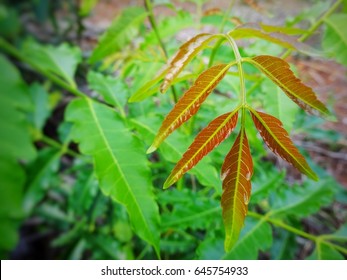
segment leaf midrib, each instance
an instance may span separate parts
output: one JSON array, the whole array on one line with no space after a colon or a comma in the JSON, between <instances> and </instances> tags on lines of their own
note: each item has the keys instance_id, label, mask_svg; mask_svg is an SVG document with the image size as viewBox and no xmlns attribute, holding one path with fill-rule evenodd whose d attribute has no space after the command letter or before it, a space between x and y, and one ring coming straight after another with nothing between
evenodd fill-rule
<instances>
[{"instance_id":1,"label":"leaf midrib","mask_svg":"<svg viewBox=\"0 0 347 280\"><path fill-rule=\"evenodd\" d=\"M91 100L90 100L86 98L85 100L87 101L89 107L98 130L99 130L100 135L106 147L106 149L110 154L114 163L119 171L122 180L127 189L134 201L137 209L141 216L141 220L142 220L145 227L146 233L147 231L148 236L152 236L150 229L148 227L140 207L136 199L136 198L131 190L130 186L125 178L125 176L117 160L112 152L112 150L105 135L99 122Z\"/></svg>"},{"instance_id":2,"label":"leaf midrib","mask_svg":"<svg viewBox=\"0 0 347 280\"><path fill-rule=\"evenodd\" d=\"M235 186L234 193L238 194L239 190L240 172L242 160L243 143L245 131L244 128L241 128L239 142L239 146L238 155L237 162L238 160L237 166L235 182ZM237 201L237 195L234 195L233 200L233 205L232 218L233 226L235 223L235 217L240 214L238 213L236 213L235 208ZM230 239L231 238L234 232L232 231L230 235Z\"/></svg>"}]
</instances>

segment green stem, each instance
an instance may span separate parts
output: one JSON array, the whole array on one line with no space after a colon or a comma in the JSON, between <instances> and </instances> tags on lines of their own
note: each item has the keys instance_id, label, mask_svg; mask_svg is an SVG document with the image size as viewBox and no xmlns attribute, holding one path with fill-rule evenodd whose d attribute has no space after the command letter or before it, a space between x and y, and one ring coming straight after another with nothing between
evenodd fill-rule
<instances>
[{"instance_id":1,"label":"green stem","mask_svg":"<svg viewBox=\"0 0 347 280\"><path fill-rule=\"evenodd\" d=\"M309 29L308 32L301 36L298 40L302 43L304 41L314 33L324 21L325 19L333 13L342 2L344 0L337 0L331 7L331 8L326 11L321 18L316 21ZM263 81L266 78L262 77L257 81L247 93L247 97L248 96L255 90L256 90ZM292 52L292 50L288 50L280 57L283 59L287 58Z\"/></svg>"},{"instance_id":2,"label":"green stem","mask_svg":"<svg viewBox=\"0 0 347 280\"><path fill-rule=\"evenodd\" d=\"M242 113L241 118L241 127L243 128L245 127L246 109L247 103L246 98L246 94L245 79L243 70L242 65L242 58L239 51L238 47L235 41L229 35L225 35L226 38L230 44L232 48L235 55L237 65L239 74L240 82L241 103L241 109Z\"/></svg>"},{"instance_id":3,"label":"green stem","mask_svg":"<svg viewBox=\"0 0 347 280\"><path fill-rule=\"evenodd\" d=\"M235 0L231 0L229 5L225 13L224 14L221 25L220 24L219 32L222 33L223 33L224 28L227 21L228 16L229 16L233 6L234 6L235 2Z\"/></svg>"},{"instance_id":4,"label":"green stem","mask_svg":"<svg viewBox=\"0 0 347 280\"><path fill-rule=\"evenodd\" d=\"M323 15L323 16L318 19L309 29L307 33L304 34L297 40L301 42L304 41L314 33L325 20L325 19L333 13L343 1L344 0L337 0ZM280 57L283 59L284 59L290 55L292 51L293 50L288 50Z\"/></svg>"},{"instance_id":5,"label":"green stem","mask_svg":"<svg viewBox=\"0 0 347 280\"><path fill-rule=\"evenodd\" d=\"M305 232L287 224L280 220L276 219L270 218L271 212L267 213L266 215L262 215L255 212L249 211L248 212L248 216L263 220L272 224L276 226L284 229L295 234L303 237L310 240L315 241L313 242L318 243L320 242L325 244L345 254L347 254L347 249L344 248L340 246L329 242L325 240L319 236L315 236L311 234Z\"/></svg>"},{"instance_id":6,"label":"green stem","mask_svg":"<svg viewBox=\"0 0 347 280\"><path fill-rule=\"evenodd\" d=\"M41 135L39 139L39 140L48 145L52 147L54 147L62 150L62 153L65 154L69 155L73 157L80 157L80 154L76 153L75 151L71 150L67 147L67 144L64 144L64 145L53 139L45 135Z\"/></svg>"},{"instance_id":7,"label":"green stem","mask_svg":"<svg viewBox=\"0 0 347 280\"><path fill-rule=\"evenodd\" d=\"M166 59L167 61L168 59L168 54L164 44L159 33L155 19L153 12L153 8L152 4L150 0L144 0L145 6L146 9L148 13L148 17L152 27L154 31L160 46ZM174 86L171 86L171 90L174 101L177 103L177 99L178 101L176 90Z\"/></svg>"},{"instance_id":8,"label":"green stem","mask_svg":"<svg viewBox=\"0 0 347 280\"><path fill-rule=\"evenodd\" d=\"M224 42L225 38L224 36L218 40L213 47L209 60L208 68L210 68L212 65L216 54L218 49L219 49L220 45Z\"/></svg>"},{"instance_id":9,"label":"green stem","mask_svg":"<svg viewBox=\"0 0 347 280\"><path fill-rule=\"evenodd\" d=\"M145 0L145 7L148 13L148 17L152 27L154 31L161 48L166 59L168 59L168 54L164 44L159 33L155 19L153 12L153 8L152 4L150 0Z\"/></svg>"},{"instance_id":10,"label":"green stem","mask_svg":"<svg viewBox=\"0 0 347 280\"><path fill-rule=\"evenodd\" d=\"M70 85L55 75L49 72L42 69L38 66L34 64L30 61L24 56L14 47L6 41L4 39L0 38L0 48L1 48L6 52L16 58L26 63L39 73L43 74L45 76L50 80L61 87L65 89L71 93L79 97L89 97L84 94L84 93L80 91L76 88Z\"/></svg>"}]
</instances>

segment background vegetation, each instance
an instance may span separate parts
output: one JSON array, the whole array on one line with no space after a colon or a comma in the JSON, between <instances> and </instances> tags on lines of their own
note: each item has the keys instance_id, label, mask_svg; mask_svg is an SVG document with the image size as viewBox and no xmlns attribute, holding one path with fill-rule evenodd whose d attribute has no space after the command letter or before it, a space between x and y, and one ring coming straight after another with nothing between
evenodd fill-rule
<instances>
[{"instance_id":1,"label":"background vegetation","mask_svg":"<svg viewBox=\"0 0 347 280\"><path fill-rule=\"evenodd\" d=\"M217 5L206 1L147 1L124 7L117 1L109 2L100 0L68 1L33 0L29 1L3 1L0 5L0 117L0 179L0 258L39 259L155 259L159 257L163 259L345 259L347 255L347 191L335 178L346 184L346 131L339 129L343 117L336 102L346 92L345 85L325 88L324 93L318 92L328 108L337 115L337 125L305 113L283 95L269 94L280 90L252 67L246 67L248 102L280 118L320 179L317 183L297 173L292 167L277 159L266 148L251 124L247 130L254 163L254 172L249 212L238 243L226 254L223 247L224 233L220 203L221 192L220 167L235 138L235 133L204 159L173 187L164 191L162 184L195 136L211 120L235 107L239 89L238 74L231 71L206 101L196 116L169 137L154 154L146 155L146 150L150 145L164 118L175 102L209 64L228 61L233 57L231 49L225 45L208 48L202 51L175 81L174 88L163 95L159 94L159 81L153 80L182 43L199 32L227 32L241 23L250 23L247 11L254 15L254 21L281 24L281 31L311 44L312 49L304 53L292 52L273 42L255 38L239 40L241 56L266 54L287 57L298 74L303 77L318 65L329 73L336 69L345 81L347 61L346 3L342 1L305 1L307 10L299 0L296 15L283 15L284 10L273 10L254 1L223 1ZM97 15L108 2L118 13L112 22L100 27L104 15ZM276 13L281 13L282 22L276 22ZM328 172L342 167L342 172Z\"/></svg>"}]
</instances>

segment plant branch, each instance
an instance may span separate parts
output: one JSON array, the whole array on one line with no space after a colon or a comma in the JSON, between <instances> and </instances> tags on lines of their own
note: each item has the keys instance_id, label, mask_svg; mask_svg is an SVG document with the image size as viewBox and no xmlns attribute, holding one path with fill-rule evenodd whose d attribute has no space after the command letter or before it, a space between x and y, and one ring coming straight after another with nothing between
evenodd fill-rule
<instances>
[{"instance_id":1,"label":"plant branch","mask_svg":"<svg viewBox=\"0 0 347 280\"><path fill-rule=\"evenodd\" d=\"M150 0L144 0L145 7L148 13L148 17L152 27L154 31L158 41L166 59L168 59L168 54L164 44L159 33L155 19L153 12L153 8L152 4Z\"/></svg>"},{"instance_id":2,"label":"plant branch","mask_svg":"<svg viewBox=\"0 0 347 280\"><path fill-rule=\"evenodd\" d=\"M67 147L67 144L62 144L55 140L45 135L41 135L39 139L39 140L48 145L56 148L61 149L62 153L65 154L69 155L73 157L80 157L81 155L72 150Z\"/></svg>"},{"instance_id":3,"label":"plant branch","mask_svg":"<svg viewBox=\"0 0 347 280\"><path fill-rule=\"evenodd\" d=\"M302 42L306 40L308 38L315 32L328 16L330 16L337 8L342 2L344 0L337 0L331 7L331 8L326 11L321 18L316 21L309 29L309 30L298 39L298 41ZM248 97L252 92L258 88L265 78L263 77L262 77L255 83L247 93ZM288 50L280 57L283 59L287 58L292 52L292 50Z\"/></svg>"},{"instance_id":4,"label":"plant branch","mask_svg":"<svg viewBox=\"0 0 347 280\"><path fill-rule=\"evenodd\" d=\"M38 66L34 64L30 61L24 56L14 47L9 43L2 38L0 38L0 48L2 49L9 54L18 59L26 63L36 71L39 73L43 74L45 76L50 80L61 87L65 89L76 96L89 98L87 95L80 91L76 88L70 85L55 75L49 72L42 69Z\"/></svg>"},{"instance_id":5,"label":"plant branch","mask_svg":"<svg viewBox=\"0 0 347 280\"><path fill-rule=\"evenodd\" d=\"M310 27L308 31L299 38L298 41L303 42L315 32L325 20L325 19L333 13L343 1L344 0L337 0L319 19ZM281 57L283 60L291 54L292 50L287 50Z\"/></svg>"},{"instance_id":6,"label":"plant branch","mask_svg":"<svg viewBox=\"0 0 347 280\"><path fill-rule=\"evenodd\" d=\"M229 5L223 16L222 22L219 29L219 32L222 33L226 23L228 16L229 16L233 6L234 6L235 2L235 0L231 0Z\"/></svg>"},{"instance_id":7,"label":"plant branch","mask_svg":"<svg viewBox=\"0 0 347 280\"><path fill-rule=\"evenodd\" d=\"M267 213L266 215L262 215L255 212L249 211L248 214L249 216L266 221L276 226L284 229L295 234L310 240L314 241L316 244L320 242L325 244L345 254L347 254L347 249L344 248L340 246L327 241L322 238L324 236L315 236L306 232L305 232L287 224L282 221L278 219L276 219L270 218L271 212Z\"/></svg>"}]
</instances>

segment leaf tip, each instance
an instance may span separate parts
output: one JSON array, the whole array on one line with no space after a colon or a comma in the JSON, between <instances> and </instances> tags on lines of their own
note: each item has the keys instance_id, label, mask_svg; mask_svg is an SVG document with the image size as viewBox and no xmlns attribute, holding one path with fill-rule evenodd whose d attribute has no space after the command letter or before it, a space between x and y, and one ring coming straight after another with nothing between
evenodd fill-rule
<instances>
[{"instance_id":1,"label":"leaf tip","mask_svg":"<svg viewBox=\"0 0 347 280\"><path fill-rule=\"evenodd\" d=\"M319 182L319 176L318 178L317 174L312 171L309 175L310 178L317 182L318 180Z\"/></svg>"},{"instance_id":2,"label":"leaf tip","mask_svg":"<svg viewBox=\"0 0 347 280\"><path fill-rule=\"evenodd\" d=\"M157 147L153 145L152 145L147 149L146 154L149 154L153 152L157 149Z\"/></svg>"},{"instance_id":3,"label":"leaf tip","mask_svg":"<svg viewBox=\"0 0 347 280\"><path fill-rule=\"evenodd\" d=\"M169 188L170 187L174 184L174 182L171 177L168 177L166 181L164 183L163 188L164 190Z\"/></svg>"},{"instance_id":4,"label":"leaf tip","mask_svg":"<svg viewBox=\"0 0 347 280\"><path fill-rule=\"evenodd\" d=\"M226 253L227 251L227 253L231 251L235 244L235 241L230 237L232 236L226 236L225 238L224 245L224 249Z\"/></svg>"}]
</instances>

